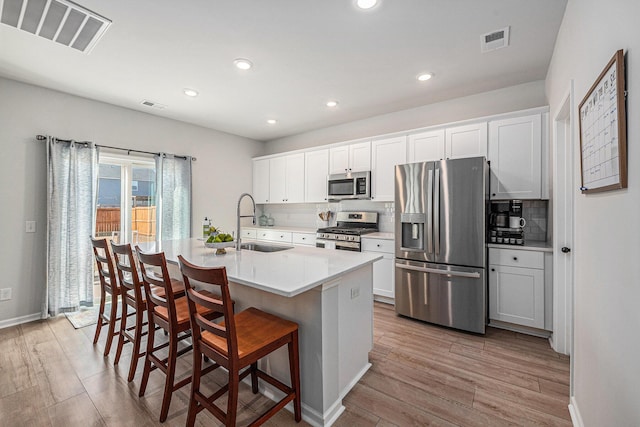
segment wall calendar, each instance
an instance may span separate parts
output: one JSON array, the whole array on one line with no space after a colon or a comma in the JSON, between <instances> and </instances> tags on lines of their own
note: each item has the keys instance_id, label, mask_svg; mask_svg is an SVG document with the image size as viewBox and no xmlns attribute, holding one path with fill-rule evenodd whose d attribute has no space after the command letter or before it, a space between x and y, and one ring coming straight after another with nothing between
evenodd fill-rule
<instances>
[{"instance_id":1,"label":"wall calendar","mask_svg":"<svg viewBox=\"0 0 640 427\"><path fill-rule=\"evenodd\" d=\"M584 193L599 192L627 187L626 123L625 102L624 55L622 50L618 50L597 79L579 105L579 117L581 160L581 173L582 183L580 189Z\"/></svg>"}]
</instances>

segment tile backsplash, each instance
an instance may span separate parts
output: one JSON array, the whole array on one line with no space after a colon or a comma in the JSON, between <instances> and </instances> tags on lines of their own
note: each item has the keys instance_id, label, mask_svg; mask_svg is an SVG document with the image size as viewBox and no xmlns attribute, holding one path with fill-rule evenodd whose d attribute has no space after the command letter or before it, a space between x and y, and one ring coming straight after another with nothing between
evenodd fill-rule
<instances>
[{"instance_id":1,"label":"tile backsplash","mask_svg":"<svg viewBox=\"0 0 640 427\"><path fill-rule=\"evenodd\" d=\"M381 232L394 232L394 202L379 202L360 200L344 201L337 203L299 204L280 204L258 205L258 216L264 214L273 218L276 226L287 226L311 228L317 228L336 225L336 212L343 211L359 211L378 212L379 216L378 221L378 227ZM330 210L332 214L328 222L322 221L318 214Z\"/></svg>"},{"instance_id":2,"label":"tile backsplash","mask_svg":"<svg viewBox=\"0 0 640 427\"><path fill-rule=\"evenodd\" d=\"M526 222L524 229L525 237L525 241L547 241L548 207L548 200L523 200L523 218L525 218Z\"/></svg>"}]
</instances>

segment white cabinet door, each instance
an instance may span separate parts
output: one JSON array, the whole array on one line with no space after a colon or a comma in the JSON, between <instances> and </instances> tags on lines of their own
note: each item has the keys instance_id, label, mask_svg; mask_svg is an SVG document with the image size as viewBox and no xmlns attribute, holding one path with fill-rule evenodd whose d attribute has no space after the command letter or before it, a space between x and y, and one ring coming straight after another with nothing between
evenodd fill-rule
<instances>
[{"instance_id":1,"label":"white cabinet door","mask_svg":"<svg viewBox=\"0 0 640 427\"><path fill-rule=\"evenodd\" d=\"M256 203L264 204L269 202L270 163L269 159L253 160L253 196Z\"/></svg>"},{"instance_id":2,"label":"white cabinet door","mask_svg":"<svg viewBox=\"0 0 640 427\"><path fill-rule=\"evenodd\" d=\"M440 160L445 158L445 129L432 131L409 135L408 140L408 163Z\"/></svg>"},{"instance_id":3,"label":"white cabinet door","mask_svg":"<svg viewBox=\"0 0 640 427\"><path fill-rule=\"evenodd\" d=\"M304 202L305 158L304 153L295 154L286 156L286 173L285 186L286 192L285 199L285 203L300 203Z\"/></svg>"},{"instance_id":4,"label":"white cabinet door","mask_svg":"<svg viewBox=\"0 0 640 427\"><path fill-rule=\"evenodd\" d=\"M270 203L300 203L304 202L304 153L278 157L269 159L269 187Z\"/></svg>"},{"instance_id":5,"label":"white cabinet door","mask_svg":"<svg viewBox=\"0 0 640 427\"><path fill-rule=\"evenodd\" d=\"M389 298L394 298L395 292L394 293L395 287L394 283L395 279L394 268L394 255L388 254L383 254L384 258L373 263L373 294Z\"/></svg>"},{"instance_id":6,"label":"white cabinet door","mask_svg":"<svg viewBox=\"0 0 640 427\"><path fill-rule=\"evenodd\" d=\"M541 329L545 327L544 286L544 270L491 264L489 274L490 312L488 316L492 319Z\"/></svg>"},{"instance_id":7,"label":"white cabinet door","mask_svg":"<svg viewBox=\"0 0 640 427\"><path fill-rule=\"evenodd\" d=\"M371 146L372 156L372 199L379 201L394 201L395 172L395 166L406 163L407 142L405 136L373 141Z\"/></svg>"},{"instance_id":8,"label":"white cabinet door","mask_svg":"<svg viewBox=\"0 0 640 427\"><path fill-rule=\"evenodd\" d=\"M337 174L350 172L365 171L371 170L371 141L359 143L330 148L329 153L329 166L330 174Z\"/></svg>"},{"instance_id":9,"label":"white cabinet door","mask_svg":"<svg viewBox=\"0 0 640 427\"><path fill-rule=\"evenodd\" d=\"M329 163L329 149L324 149L305 153L305 202L327 202L327 179Z\"/></svg>"},{"instance_id":10,"label":"white cabinet door","mask_svg":"<svg viewBox=\"0 0 640 427\"><path fill-rule=\"evenodd\" d=\"M541 114L493 121L489 125L489 156L491 175L491 199L540 199L542 195L541 190L542 170L542 133Z\"/></svg>"},{"instance_id":11,"label":"white cabinet door","mask_svg":"<svg viewBox=\"0 0 640 427\"><path fill-rule=\"evenodd\" d=\"M286 198L286 158L283 156L269 159L269 187L270 203L284 203Z\"/></svg>"},{"instance_id":12,"label":"white cabinet door","mask_svg":"<svg viewBox=\"0 0 640 427\"><path fill-rule=\"evenodd\" d=\"M329 164L330 174L334 174L347 173L349 166L349 146L341 146L337 147L330 148L329 153L330 157Z\"/></svg>"},{"instance_id":13,"label":"white cabinet door","mask_svg":"<svg viewBox=\"0 0 640 427\"><path fill-rule=\"evenodd\" d=\"M446 148L446 158L461 158L481 156L487 157L487 122L447 128L445 132Z\"/></svg>"},{"instance_id":14,"label":"white cabinet door","mask_svg":"<svg viewBox=\"0 0 640 427\"><path fill-rule=\"evenodd\" d=\"M349 145L349 168L351 172L366 171L371 170L371 144L368 140L367 142L353 144Z\"/></svg>"}]
</instances>

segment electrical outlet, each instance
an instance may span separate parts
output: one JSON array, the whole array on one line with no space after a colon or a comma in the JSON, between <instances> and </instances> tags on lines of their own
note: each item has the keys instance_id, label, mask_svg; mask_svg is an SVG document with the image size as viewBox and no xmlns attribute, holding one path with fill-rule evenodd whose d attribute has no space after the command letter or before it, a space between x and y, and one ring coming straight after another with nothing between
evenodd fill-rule
<instances>
[{"instance_id":1,"label":"electrical outlet","mask_svg":"<svg viewBox=\"0 0 640 427\"><path fill-rule=\"evenodd\" d=\"M12 288L3 288L5 289L0 289L0 301L11 300L12 298Z\"/></svg>"},{"instance_id":2,"label":"electrical outlet","mask_svg":"<svg viewBox=\"0 0 640 427\"><path fill-rule=\"evenodd\" d=\"M35 233L36 231L36 221L26 221L25 226L25 231L28 233Z\"/></svg>"},{"instance_id":3,"label":"electrical outlet","mask_svg":"<svg viewBox=\"0 0 640 427\"><path fill-rule=\"evenodd\" d=\"M358 297L360 293L359 287L354 287L356 288L351 288L350 293L351 291L351 299L354 299Z\"/></svg>"}]
</instances>

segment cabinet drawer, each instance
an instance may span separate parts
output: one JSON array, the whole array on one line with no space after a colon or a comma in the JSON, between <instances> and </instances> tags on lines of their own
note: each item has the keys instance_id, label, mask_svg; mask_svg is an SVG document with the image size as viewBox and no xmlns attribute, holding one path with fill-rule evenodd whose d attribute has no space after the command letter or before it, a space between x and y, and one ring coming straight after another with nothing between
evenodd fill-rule
<instances>
[{"instance_id":1,"label":"cabinet drawer","mask_svg":"<svg viewBox=\"0 0 640 427\"><path fill-rule=\"evenodd\" d=\"M526 250L517 250L505 249L489 248L489 264L517 267L540 269L544 269L544 257L543 252L530 251Z\"/></svg>"},{"instance_id":2,"label":"cabinet drawer","mask_svg":"<svg viewBox=\"0 0 640 427\"><path fill-rule=\"evenodd\" d=\"M384 253L393 254L395 250L395 241L393 240L382 239L368 238L362 238L362 251L380 252Z\"/></svg>"},{"instance_id":3,"label":"cabinet drawer","mask_svg":"<svg viewBox=\"0 0 640 427\"><path fill-rule=\"evenodd\" d=\"M281 242L291 243L292 239L292 233L283 231L273 230L258 230L257 235L257 240L265 240Z\"/></svg>"},{"instance_id":4,"label":"cabinet drawer","mask_svg":"<svg viewBox=\"0 0 640 427\"><path fill-rule=\"evenodd\" d=\"M294 244L315 246L316 242L316 234L314 233L292 233L292 243Z\"/></svg>"},{"instance_id":5,"label":"cabinet drawer","mask_svg":"<svg viewBox=\"0 0 640 427\"><path fill-rule=\"evenodd\" d=\"M255 229L242 229L241 232L241 237L244 239L256 239L257 235L257 230Z\"/></svg>"}]
</instances>

